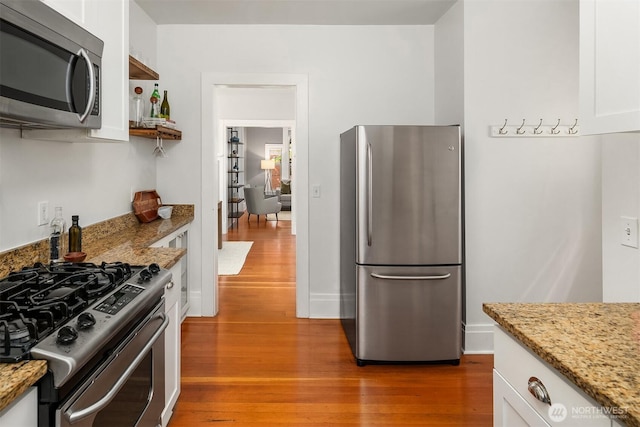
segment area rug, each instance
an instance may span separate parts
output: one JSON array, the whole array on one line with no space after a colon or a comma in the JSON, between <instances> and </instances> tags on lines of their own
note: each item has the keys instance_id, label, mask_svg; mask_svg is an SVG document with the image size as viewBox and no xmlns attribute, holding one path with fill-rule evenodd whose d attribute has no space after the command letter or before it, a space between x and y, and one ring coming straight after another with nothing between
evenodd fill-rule
<instances>
[{"instance_id":1,"label":"area rug","mask_svg":"<svg viewBox=\"0 0 640 427\"><path fill-rule=\"evenodd\" d=\"M218 252L218 275L235 275L239 274L243 267L244 263L253 243L252 241L224 241L222 248Z\"/></svg>"},{"instance_id":2,"label":"area rug","mask_svg":"<svg viewBox=\"0 0 640 427\"><path fill-rule=\"evenodd\" d=\"M277 220L282 221L291 221L291 211L283 211L285 210L278 212ZM267 214L267 220L272 221L276 221L276 215L274 214Z\"/></svg>"}]
</instances>

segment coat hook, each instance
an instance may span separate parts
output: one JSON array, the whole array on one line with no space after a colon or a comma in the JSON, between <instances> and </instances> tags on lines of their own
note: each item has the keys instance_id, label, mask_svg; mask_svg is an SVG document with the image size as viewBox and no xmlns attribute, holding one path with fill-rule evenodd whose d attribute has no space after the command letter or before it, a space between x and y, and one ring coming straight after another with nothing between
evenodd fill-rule
<instances>
[{"instance_id":1,"label":"coat hook","mask_svg":"<svg viewBox=\"0 0 640 427\"><path fill-rule=\"evenodd\" d=\"M501 135L505 135L509 132L505 129L507 125L507 119L505 119L504 124L498 131L499 134Z\"/></svg>"},{"instance_id":2,"label":"coat hook","mask_svg":"<svg viewBox=\"0 0 640 427\"><path fill-rule=\"evenodd\" d=\"M523 129L525 125L525 119L523 119L522 124L519 128L516 129L516 133L519 135L521 135L525 133L524 129Z\"/></svg>"},{"instance_id":3,"label":"coat hook","mask_svg":"<svg viewBox=\"0 0 640 427\"><path fill-rule=\"evenodd\" d=\"M539 129L542 127L543 119L540 119L540 122L538 126L533 129L533 133L536 135L542 134L543 131Z\"/></svg>"},{"instance_id":4,"label":"coat hook","mask_svg":"<svg viewBox=\"0 0 640 427\"><path fill-rule=\"evenodd\" d=\"M560 130L557 130L557 129L560 124L560 119L558 119L558 121L556 125L550 129L550 133L554 135L559 134L560 132Z\"/></svg>"},{"instance_id":5,"label":"coat hook","mask_svg":"<svg viewBox=\"0 0 640 427\"><path fill-rule=\"evenodd\" d=\"M575 129L577 125L578 121L578 119L575 119L575 123L568 129L568 133L574 135L572 134L577 134L577 129Z\"/></svg>"}]
</instances>

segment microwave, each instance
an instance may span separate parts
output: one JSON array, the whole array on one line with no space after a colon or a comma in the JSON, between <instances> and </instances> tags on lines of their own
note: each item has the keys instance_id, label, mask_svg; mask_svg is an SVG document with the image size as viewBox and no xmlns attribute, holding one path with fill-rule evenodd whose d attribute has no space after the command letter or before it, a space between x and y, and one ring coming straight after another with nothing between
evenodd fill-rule
<instances>
[{"instance_id":1,"label":"microwave","mask_svg":"<svg viewBox=\"0 0 640 427\"><path fill-rule=\"evenodd\" d=\"M100 39L40 1L36 0L0 0L0 126L16 128L76 128L97 129L101 127L101 60L104 44Z\"/></svg>"}]
</instances>

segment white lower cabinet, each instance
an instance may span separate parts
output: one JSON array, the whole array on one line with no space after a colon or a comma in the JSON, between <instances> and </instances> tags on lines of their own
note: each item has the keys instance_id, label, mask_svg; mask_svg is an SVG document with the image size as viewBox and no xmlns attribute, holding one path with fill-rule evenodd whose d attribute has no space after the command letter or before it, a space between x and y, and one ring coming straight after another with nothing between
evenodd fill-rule
<instances>
[{"instance_id":1,"label":"white lower cabinet","mask_svg":"<svg viewBox=\"0 0 640 427\"><path fill-rule=\"evenodd\" d=\"M493 404L494 416L494 426L524 427L535 426L550 426L531 405L529 405L525 399L515 391L513 387L494 369L493 374L494 400Z\"/></svg>"},{"instance_id":2,"label":"white lower cabinet","mask_svg":"<svg viewBox=\"0 0 640 427\"><path fill-rule=\"evenodd\" d=\"M494 427L539 426L588 427L612 427L612 420L602 413L600 405L538 357L523 346L496 325L494 336ZM539 390L538 396L546 395L550 402L546 403L532 395L530 388Z\"/></svg>"},{"instance_id":3,"label":"white lower cabinet","mask_svg":"<svg viewBox=\"0 0 640 427\"><path fill-rule=\"evenodd\" d=\"M179 273L181 279L180 294L181 318L184 320L188 312L190 306L189 289L188 268L189 260L189 233L190 225L186 225L162 239L154 243L151 247L161 247L182 248L187 250L187 252L179 261L180 268ZM177 270L175 274L178 274Z\"/></svg>"},{"instance_id":4,"label":"white lower cabinet","mask_svg":"<svg viewBox=\"0 0 640 427\"><path fill-rule=\"evenodd\" d=\"M31 387L24 393L15 400L7 407L0 412L0 426L23 427L37 427L38 425L37 415L38 411L37 391L37 387Z\"/></svg>"},{"instance_id":5,"label":"white lower cabinet","mask_svg":"<svg viewBox=\"0 0 640 427\"><path fill-rule=\"evenodd\" d=\"M172 274L172 279L165 289L165 312L169 319L169 324L165 332L165 406L162 416L162 425L167 426L180 393L180 377L181 339L181 319L180 296L181 285L180 264L178 263L170 270Z\"/></svg>"},{"instance_id":6,"label":"white lower cabinet","mask_svg":"<svg viewBox=\"0 0 640 427\"><path fill-rule=\"evenodd\" d=\"M169 324L165 332L165 406L162 416L162 425L166 427L171 417L180 393L181 333L181 324L183 317L184 294L188 293L187 270L187 262L188 248L187 252L170 270L172 274L172 281L165 289L165 312L169 319ZM187 248L188 244L188 235L189 225L186 225L151 245L153 247L178 248Z\"/></svg>"}]
</instances>

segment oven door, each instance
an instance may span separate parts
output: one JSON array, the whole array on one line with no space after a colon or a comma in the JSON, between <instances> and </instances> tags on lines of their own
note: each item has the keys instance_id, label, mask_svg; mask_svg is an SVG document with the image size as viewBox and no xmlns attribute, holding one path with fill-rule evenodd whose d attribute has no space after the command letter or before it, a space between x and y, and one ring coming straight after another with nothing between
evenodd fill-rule
<instances>
[{"instance_id":1,"label":"oven door","mask_svg":"<svg viewBox=\"0 0 640 427\"><path fill-rule=\"evenodd\" d=\"M153 426L161 425L161 416L164 406L164 331L170 321L164 313L164 299L152 311L132 334L113 353L111 357L100 366L56 412L56 426L61 427L71 426L78 427Z\"/></svg>"}]
</instances>

